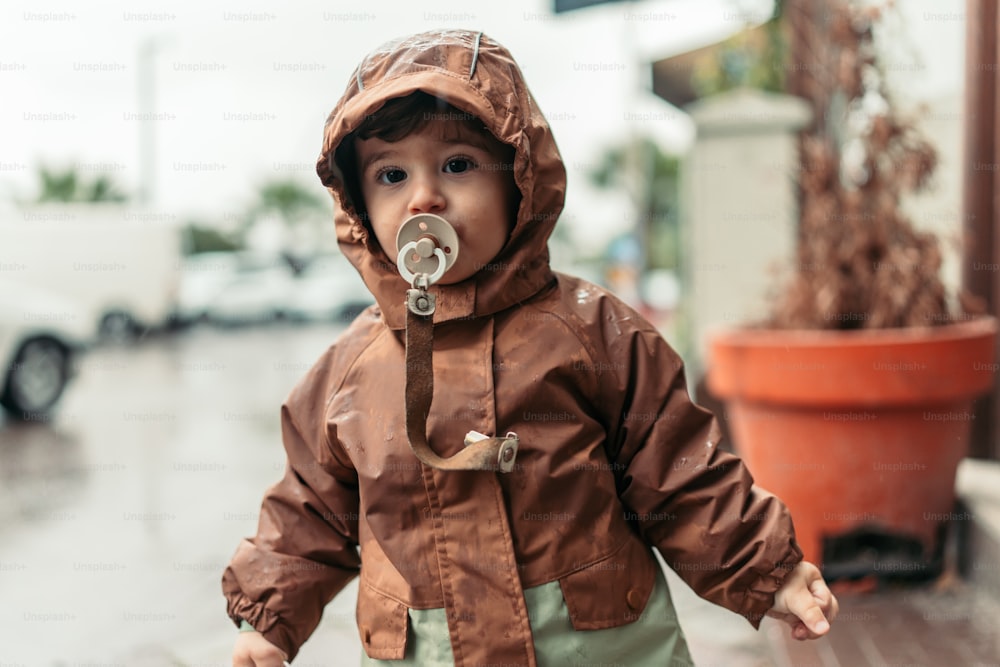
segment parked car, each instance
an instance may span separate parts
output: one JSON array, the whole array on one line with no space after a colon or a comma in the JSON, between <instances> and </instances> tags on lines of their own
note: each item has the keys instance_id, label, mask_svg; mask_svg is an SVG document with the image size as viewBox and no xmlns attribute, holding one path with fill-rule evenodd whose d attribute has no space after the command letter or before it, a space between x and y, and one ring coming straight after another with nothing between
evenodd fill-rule
<instances>
[{"instance_id":1,"label":"parked car","mask_svg":"<svg viewBox=\"0 0 1000 667\"><path fill-rule=\"evenodd\" d=\"M288 262L281 256L244 251L235 253L235 265L217 291L210 297L206 313L207 320L220 324L232 325L268 322L283 316L286 299L293 286L294 274Z\"/></svg>"},{"instance_id":2,"label":"parked car","mask_svg":"<svg viewBox=\"0 0 1000 667\"><path fill-rule=\"evenodd\" d=\"M92 340L93 326L86 309L44 289L0 279L0 396L0 405L13 420L44 421L63 393L74 372L74 359Z\"/></svg>"},{"instance_id":3,"label":"parked car","mask_svg":"<svg viewBox=\"0 0 1000 667\"><path fill-rule=\"evenodd\" d=\"M182 260L177 305L172 318L175 323L183 325L203 320L226 325L249 324L271 321L283 315L284 303L292 287L294 274L288 262L281 256L250 251L198 253Z\"/></svg>"},{"instance_id":4,"label":"parked car","mask_svg":"<svg viewBox=\"0 0 1000 667\"><path fill-rule=\"evenodd\" d=\"M303 321L350 321L375 301L358 272L342 255L331 254L315 257L294 281L284 307L285 315L291 319Z\"/></svg>"},{"instance_id":5,"label":"parked car","mask_svg":"<svg viewBox=\"0 0 1000 667\"><path fill-rule=\"evenodd\" d=\"M349 321L375 301L356 270L342 255L330 254L320 255L310 260L303 270L296 276L287 260L280 256L249 252L213 252L199 254L186 258L182 264L180 287L175 320L183 324L203 320L227 325L259 323L284 317L296 321Z\"/></svg>"},{"instance_id":6,"label":"parked car","mask_svg":"<svg viewBox=\"0 0 1000 667\"><path fill-rule=\"evenodd\" d=\"M192 255L182 259L177 304L172 319L181 324L187 324L207 318L213 302L225 286L231 283L238 274L240 262L240 254L235 252L207 252Z\"/></svg>"}]
</instances>

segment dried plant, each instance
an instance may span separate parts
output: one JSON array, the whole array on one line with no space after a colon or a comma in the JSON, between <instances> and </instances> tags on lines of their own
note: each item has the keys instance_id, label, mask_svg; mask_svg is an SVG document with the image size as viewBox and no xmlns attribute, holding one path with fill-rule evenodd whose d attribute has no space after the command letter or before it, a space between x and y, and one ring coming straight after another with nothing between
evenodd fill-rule
<instances>
[{"instance_id":1,"label":"dried plant","mask_svg":"<svg viewBox=\"0 0 1000 667\"><path fill-rule=\"evenodd\" d=\"M917 230L901 209L901 196L924 189L936 167L936 150L919 132L913 119L903 118L890 99L874 41L874 27L881 10L842 0L800 0L786 3L785 11L792 32L794 68L790 68L789 89L811 103L815 120L800 136L800 170L798 174L800 223L794 274L779 296L767 326L776 328L845 329L941 325L954 320L940 275L942 259L936 236Z\"/></svg>"}]
</instances>

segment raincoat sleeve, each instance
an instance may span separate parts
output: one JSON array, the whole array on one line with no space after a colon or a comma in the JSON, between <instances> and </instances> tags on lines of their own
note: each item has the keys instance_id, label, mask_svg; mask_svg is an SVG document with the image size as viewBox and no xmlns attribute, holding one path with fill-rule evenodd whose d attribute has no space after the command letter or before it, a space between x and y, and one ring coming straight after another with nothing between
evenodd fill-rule
<instances>
[{"instance_id":1,"label":"raincoat sleeve","mask_svg":"<svg viewBox=\"0 0 1000 667\"><path fill-rule=\"evenodd\" d=\"M295 388L283 406L281 414L282 437L288 460L283 478L266 492L260 512L257 535L242 541L223 575L223 590L227 600L227 614L237 623L245 619L269 641L283 650L291 660L318 625L325 605L359 572L358 537L358 489L356 472L337 441L335 429L327 424L325 410L329 388L321 363Z\"/></svg>"},{"instance_id":2,"label":"raincoat sleeve","mask_svg":"<svg viewBox=\"0 0 1000 667\"><path fill-rule=\"evenodd\" d=\"M628 370L618 374L619 401L604 404L620 406L620 412L608 418L612 428L609 454L614 464L620 497L645 540L659 550L667 563L703 598L743 615L757 628L764 614L773 606L774 595L789 572L802 558L787 508L778 498L754 485L750 473L739 458L718 448L722 436L714 415L690 401L682 361L656 331L646 324L626 336L613 336L608 347L613 356L608 367Z\"/></svg>"}]
</instances>

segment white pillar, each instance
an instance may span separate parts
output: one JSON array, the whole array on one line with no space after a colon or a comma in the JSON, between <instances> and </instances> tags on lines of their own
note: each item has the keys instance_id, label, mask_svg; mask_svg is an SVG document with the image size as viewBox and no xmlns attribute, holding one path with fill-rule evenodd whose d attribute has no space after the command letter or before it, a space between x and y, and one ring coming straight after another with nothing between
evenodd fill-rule
<instances>
[{"instance_id":1,"label":"white pillar","mask_svg":"<svg viewBox=\"0 0 1000 667\"><path fill-rule=\"evenodd\" d=\"M738 89L700 100L687 108L697 127L697 138L682 167L681 201L685 303L691 346L688 352L691 379L699 378L705 362L706 336L713 329L764 319L768 311L767 293L778 287L775 272L780 266L789 267L794 260L797 212L795 185L798 162L796 134L811 118L807 104L798 98L750 89Z\"/></svg>"}]
</instances>

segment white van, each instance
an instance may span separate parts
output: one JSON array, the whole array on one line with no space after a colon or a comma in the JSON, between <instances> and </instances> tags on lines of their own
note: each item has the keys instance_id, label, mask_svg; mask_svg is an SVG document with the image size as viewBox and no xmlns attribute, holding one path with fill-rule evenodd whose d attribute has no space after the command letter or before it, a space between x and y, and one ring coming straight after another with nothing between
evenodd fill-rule
<instances>
[{"instance_id":1,"label":"white van","mask_svg":"<svg viewBox=\"0 0 1000 667\"><path fill-rule=\"evenodd\" d=\"M120 204L44 204L6 209L0 212L0 277L42 288L71 300L86 313L95 337L123 339L166 324L176 304L181 262L181 227L175 215L143 210Z\"/></svg>"}]
</instances>

